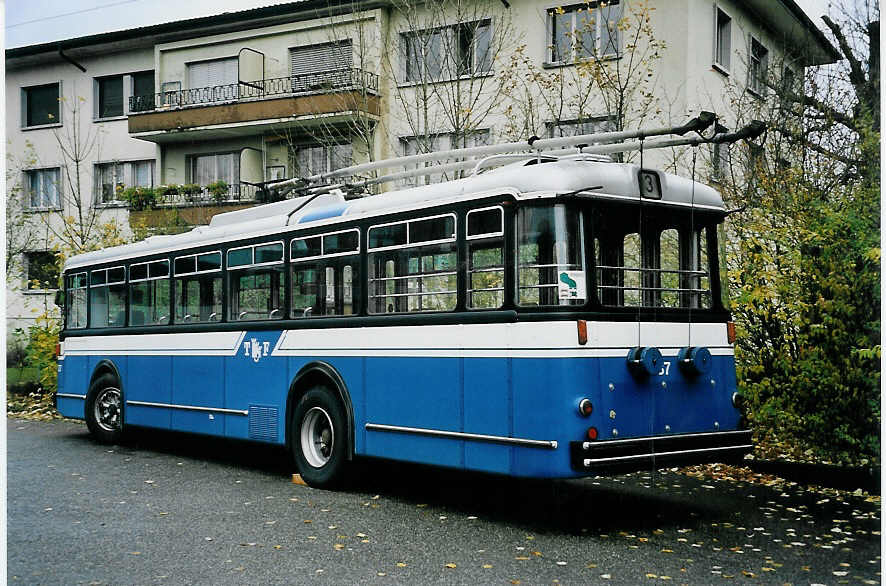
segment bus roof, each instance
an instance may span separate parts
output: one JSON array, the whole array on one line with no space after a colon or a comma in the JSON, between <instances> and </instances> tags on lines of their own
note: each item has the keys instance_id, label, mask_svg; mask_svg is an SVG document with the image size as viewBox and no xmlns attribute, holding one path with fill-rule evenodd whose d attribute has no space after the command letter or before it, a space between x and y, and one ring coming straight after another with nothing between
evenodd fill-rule
<instances>
[{"instance_id":1,"label":"bus roof","mask_svg":"<svg viewBox=\"0 0 886 586\"><path fill-rule=\"evenodd\" d=\"M339 223L361 217L370 217L388 213L412 210L504 194L512 195L517 199L553 197L567 193L584 193L595 199L640 203L638 165L587 160L580 157L550 161L532 159L507 165L476 176L388 192L347 201L342 192L336 191L316 196L309 195L213 216L208 226L199 226L184 234L153 236L139 242L78 255L67 260L65 270L89 265L170 252L180 249L204 246L271 234L289 229ZM673 174L655 171L660 181L661 199L654 201L642 198L646 202L688 209L692 207L722 213L725 209L721 195L713 188ZM433 167L428 167L428 174L434 173Z\"/></svg>"}]
</instances>

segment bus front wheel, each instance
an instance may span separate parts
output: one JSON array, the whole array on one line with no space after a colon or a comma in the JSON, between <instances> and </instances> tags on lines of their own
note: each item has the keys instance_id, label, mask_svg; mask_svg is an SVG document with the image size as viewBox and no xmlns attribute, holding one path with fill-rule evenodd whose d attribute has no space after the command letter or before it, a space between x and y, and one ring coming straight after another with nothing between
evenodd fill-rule
<instances>
[{"instance_id":1,"label":"bus front wheel","mask_svg":"<svg viewBox=\"0 0 886 586\"><path fill-rule=\"evenodd\" d=\"M111 444L118 442L121 438L123 433L123 396L116 378L110 374L103 374L92 383L86 397L85 412L85 417L88 429L93 436L102 443Z\"/></svg>"},{"instance_id":2,"label":"bus front wheel","mask_svg":"<svg viewBox=\"0 0 886 586\"><path fill-rule=\"evenodd\" d=\"M322 488L328 488L339 484L343 481L347 464L347 420L343 406L336 396L325 387L315 387L306 392L301 398L293 412L290 445L298 470L305 482L311 486Z\"/></svg>"}]
</instances>

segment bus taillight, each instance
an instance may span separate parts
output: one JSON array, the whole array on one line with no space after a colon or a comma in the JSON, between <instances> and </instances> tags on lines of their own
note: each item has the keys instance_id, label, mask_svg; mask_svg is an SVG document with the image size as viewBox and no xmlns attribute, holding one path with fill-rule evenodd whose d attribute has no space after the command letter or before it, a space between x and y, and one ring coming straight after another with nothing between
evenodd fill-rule
<instances>
[{"instance_id":1,"label":"bus taillight","mask_svg":"<svg viewBox=\"0 0 886 586\"><path fill-rule=\"evenodd\" d=\"M580 345L586 345L588 337L587 334L587 322L584 320L577 320L578 341Z\"/></svg>"},{"instance_id":2,"label":"bus taillight","mask_svg":"<svg viewBox=\"0 0 886 586\"><path fill-rule=\"evenodd\" d=\"M60 356L61 352L61 346L60 342L57 342L55 346L55 350L54 355L56 359Z\"/></svg>"},{"instance_id":3,"label":"bus taillight","mask_svg":"<svg viewBox=\"0 0 886 586\"><path fill-rule=\"evenodd\" d=\"M596 427L590 427L587 431L587 436L589 440L596 440L598 436L598 431Z\"/></svg>"},{"instance_id":4,"label":"bus taillight","mask_svg":"<svg viewBox=\"0 0 886 586\"><path fill-rule=\"evenodd\" d=\"M731 321L727 323L727 337L728 343L732 344L735 342L736 336L735 323Z\"/></svg>"},{"instance_id":5,"label":"bus taillight","mask_svg":"<svg viewBox=\"0 0 886 586\"><path fill-rule=\"evenodd\" d=\"M578 407L580 415L587 417L591 415L593 411L593 406L590 400L584 397L579 403L579 407Z\"/></svg>"}]
</instances>

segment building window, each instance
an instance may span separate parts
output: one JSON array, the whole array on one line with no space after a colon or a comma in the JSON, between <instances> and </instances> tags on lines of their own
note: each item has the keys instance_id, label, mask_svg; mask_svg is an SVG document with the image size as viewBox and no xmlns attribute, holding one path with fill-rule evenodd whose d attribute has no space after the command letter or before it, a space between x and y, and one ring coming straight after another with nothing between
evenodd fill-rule
<instances>
[{"instance_id":1,"label":"building window","mask_svg":"<svg viewBox=\"0 0 886 586\"><path fill-rule=\"evenodd\" d=\"M100 163L95 165L95 179L94 183L95 199L96 204L112 204L122 200L121 192L128 187L153 187L154 166L155 162L150 160L142 161Z\"/></svg>"},{"instance_id":2,"label":"building window","mask_svg":"<svg viewBox=\"0 0 886 586\"><path fill-rule=\"evenodd\" d=\"M620 51L620 37L618 24L622 16L622 4L617 0L609 2L590 2L552 9L548 13L549 51L549 61L553 63L569 63L586 59L617 56Z\"/></svg>"},{"instance_id":3,"label":"building window","mask_svg":"<svg viewBox=\"0 0 886 586\"><path fill-rule=\"evenodd\" d=\"M350 39L339 42L305 46L290 49L291 91L298 92L321 90L353 85L353 52L352 41Z\"/></svg>"},{"instance_id":4,"label":"building window","mask_svg":"<svg viewBox=\"0 0 886 586\"><path fill-rule=\"evenodd\" d=\"M749 81L748 86L751 91L759 95L763 95L765 91L766 78L768 65L768 51L756 38L751 37L750 42L749 61Z\"/></svg>"},{"instance_id":5,"label":"building window","mask_svg":"<svg viewBox=\"0 0 886 586\"><path fill-rule=\"evenodd\" d=\"M154 75L154 71L146 71L131 74L131 90L130 95L132 96L129 110L133 112L138 112L151 110L155 108L154 97L155 92Z\"/></svg>"},{"instance_id":6,"label":"building window","mask_svg":"<svg viewBox=\"0 0 886 586\"><path fill-rule=\"evenodd\" d=\"M403 79L407 82L417 82L439 80L490 72L492 67L491 40L491 23L488 19L474 22L466 23L429 30L401 34L401 53L403 61Z\"/></svg>"},{"instance_id":7,"label":"building window","mask_svg":"<svg viewBox=\"0 0 886 586\"><path fill-rule=\"evenodd\" d=\"M37 210L44 209L56 209L61 207L60 202L60 168L49 168L51 169L30 170L25 172L25 187L27 195L27 204L29 208Z\"/></svg>"},{"instance_id":8,"label":"building window","mask_svg":"<svg viewBox=\"0 0 886 586\"><path fill-rule=\"evenodd\" d=\"M714 53L714 65L724 73L728 73L730 69L731 45L731 17L718 7L715 7L715 22Z\"/></svg>"},{"instance_id":9,"label":"building window","mask_svg":"<svg viewBox=\"0 0 886 586\"><path fill-rule=\"evenodd\" d=\"M124 84L122 75L113 76L95 79L95 118L98 119L110 118L123 116L124 112L124 107L123 90Z\"/></svg>"},{"instance_id":10,"label":"building window","mask_svg":"<svg viewBox=\"0 0 886 586\"><path fill-rule=\"evenodd\" d=\"M61 123L60 103L61 93L61 82L44 85L22 88L22 127L33 127Z\"/></svg>"},{"instance_id":11,"label":"building window","mask_svg":"<svg viewBox=\"0 0 886 586\"><path fill-rule=\"evenodd\" d=\"M239 63L238 58L234 57L187 64L187 73L188 87L191 91L187 93L187 101L182 105L234 100L239 98Z\"/></svg>"},{"instance_id":12,"label":"building window","mask_svg":"<svg viewBox=\"0 0 886 586\"><path fill-rule=\"evenodd\" d=\"M406 156L480 146L489 144L490 136L489 130L477 130L472 132L462 133L441 133L424 136L400 137L402 153ZM437 173L427 175L423 177L412 177L404 179L404 186L427 184L438 182L444 178L442 174ZM406 167L406 169L417 169L424 166L431 167L441 163L418 163ZM454 158L450 163L460 159Z\"/></svg>"},{"instance_id":13,"label":"building window","mask_svg":"<svg viewBox=\"0 0 886 586\"><path fill-rule=\"evenodd\" d=\"M616 127L615 121L612 117L605 116L601 117L594 117L583 120L566 120L547 123L548 136L552 138L566 137L615 131Z\"/></svg>"},{"instance_id":14,"label":"building window","mask_svg":"<svg viewBox=\"0 0 886 586\"><path fill-rule=\"evenodd\" d=\"M306 177L346 167L352 165L352 145L350 143L337 145L304 145L294 147L293 160L293 171L295 177Z\"/></svg>"},{"instance_id":15,"label":"building window","mask_svg":"<svg viewBox=\"0 0 886 586\"><path fill-rule=\"evenodd\" d=\"M42 290L57 289L59 280L59 272L57 260L55 253L48 251L25 252L27 267L27 290Z\"/></svg>"},{"instance_id":16,"label":"building window","mask_svg":"<svg viewBox=\"0 0 886 586\"><path fill-rule=\"evenodd\" d=\"M190 173L190 182L204 187L212 183L223 181L229 185L229 194L234 195L239 194L240 173L240 152L235 152L204 155L194 155L190 157L189 169Z\"/></svg>"}]
</instances>

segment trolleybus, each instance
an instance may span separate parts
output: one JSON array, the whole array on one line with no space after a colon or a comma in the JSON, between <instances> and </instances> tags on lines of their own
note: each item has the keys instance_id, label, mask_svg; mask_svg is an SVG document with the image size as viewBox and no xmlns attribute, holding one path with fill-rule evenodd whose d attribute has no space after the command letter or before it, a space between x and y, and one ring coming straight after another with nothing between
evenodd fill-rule
<instances>
[{"instance_id":1,"label":"trolleybus","mask_svg":"<svg viewBox=\"0 0 886 586\"><path fill-rule=\"evenodd\" d=\"M718 229L728 212L718 192L693 180L635 164L609 162L586 152L546 154L537 143L532 154L495 155L497 167L459 179L355 198L329 182L282 201L214 216L208 226L72 257L64 265L64 324L59 361L58 410L65 416L85 419L91 433L102 442L117 442L127 427L136 426L287 445L303 478L313 486L332 486L344 478L353 457L368 456L527 477L564 478L682 463L739 458L751 449L750 432L742 428L736 384L731 317L722 300Z\"/></svg>"}]
</instances>

